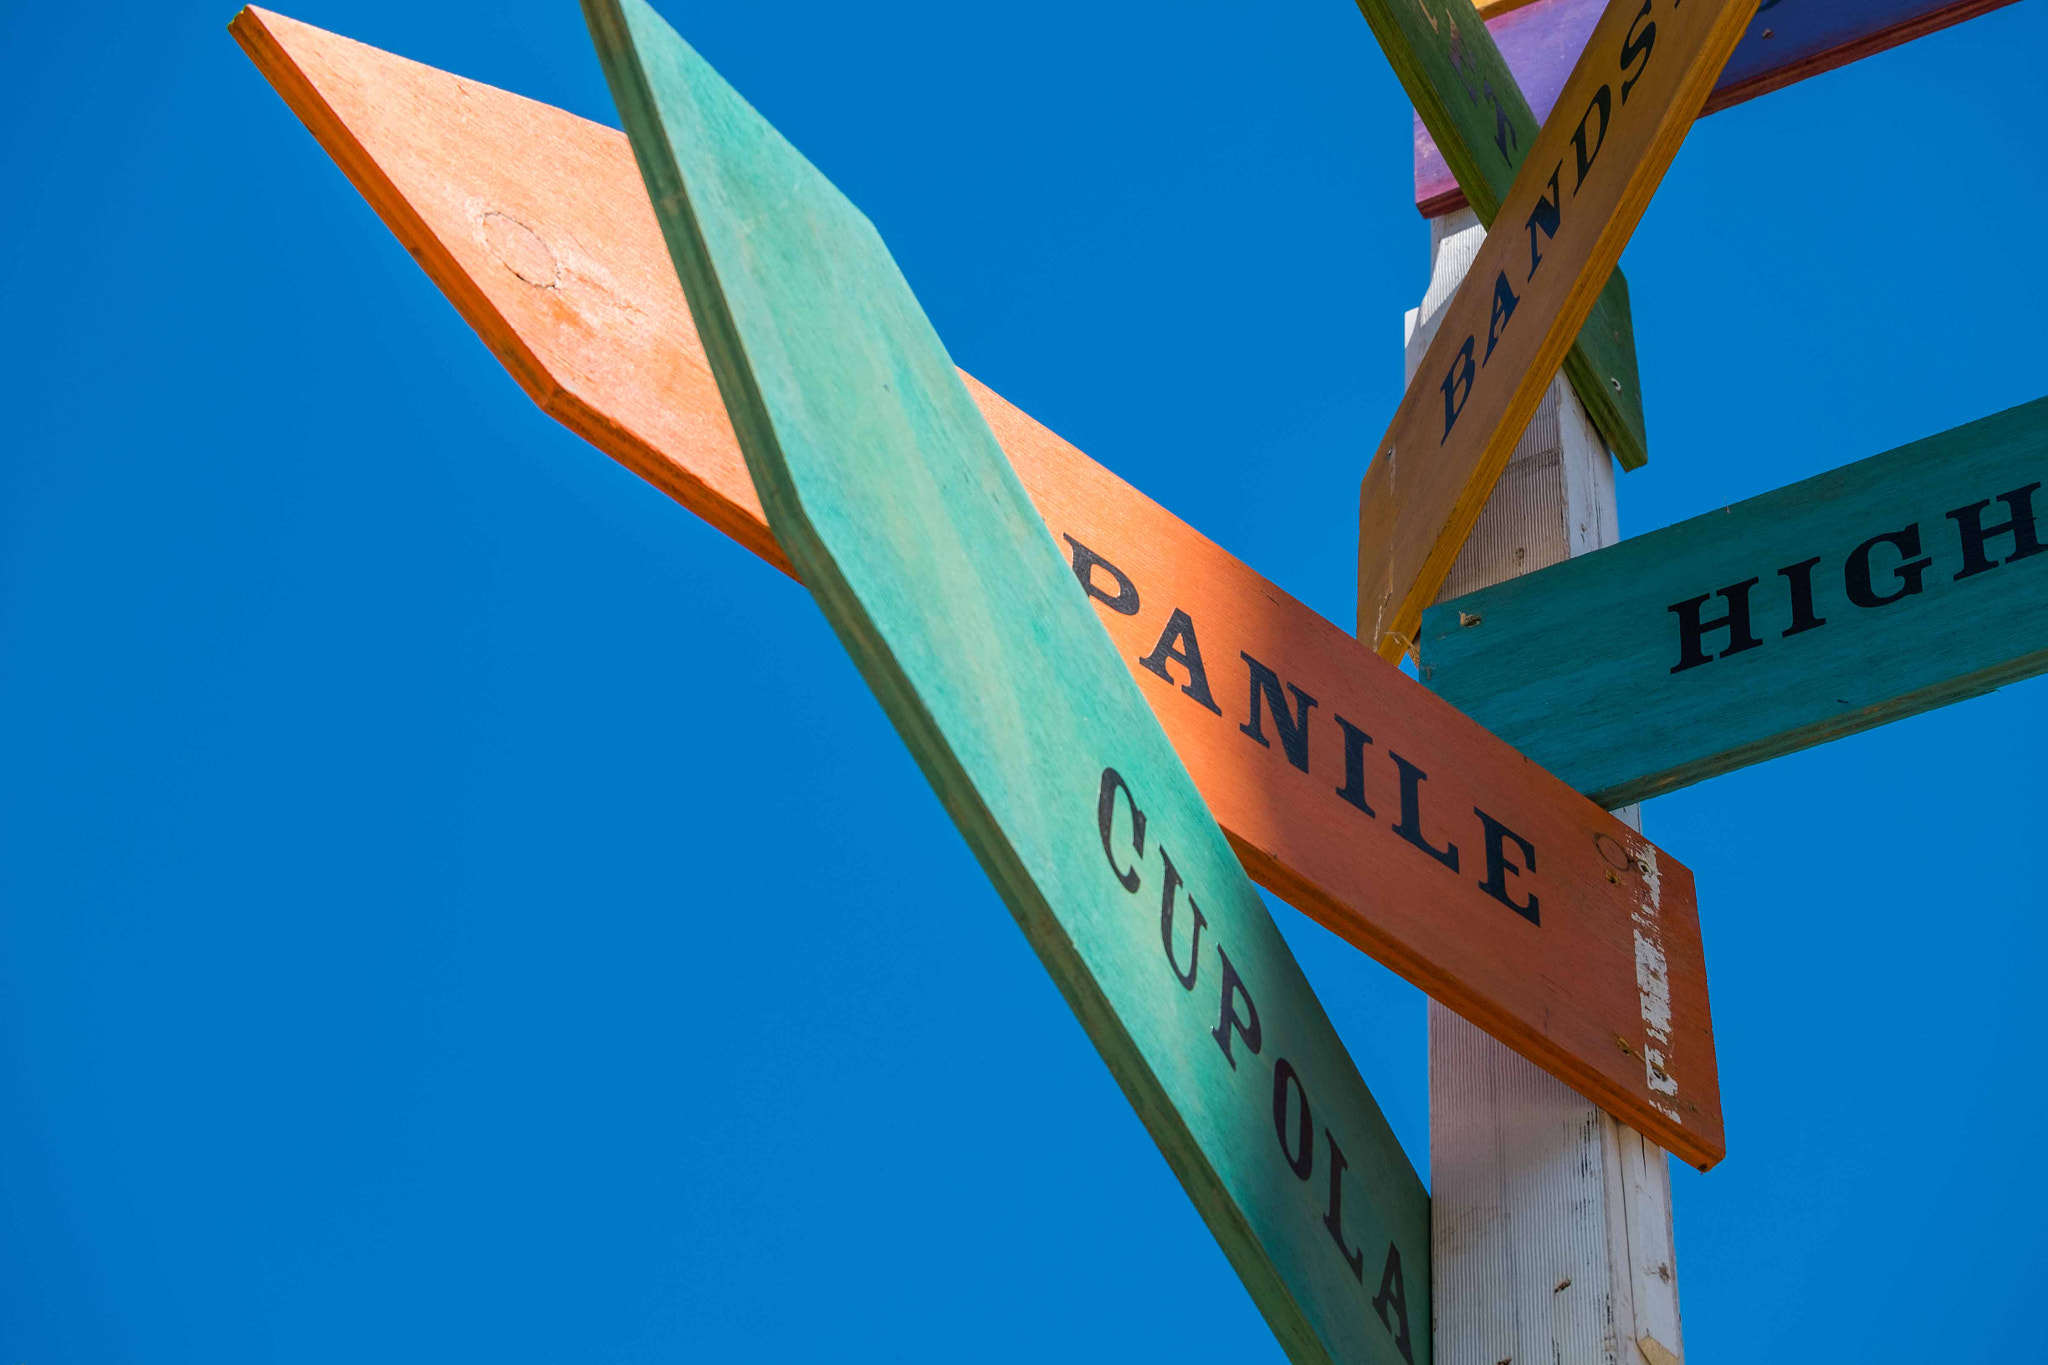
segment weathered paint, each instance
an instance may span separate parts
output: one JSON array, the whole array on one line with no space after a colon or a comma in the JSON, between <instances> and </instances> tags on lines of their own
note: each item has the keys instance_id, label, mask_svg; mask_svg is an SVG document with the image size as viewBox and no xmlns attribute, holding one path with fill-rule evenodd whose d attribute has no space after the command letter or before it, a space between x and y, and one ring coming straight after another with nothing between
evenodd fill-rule
<instances>
[{"instance_id":1,"label":"weathered paint","mask_svg":"<svg viewBox=\"0 0 2048 1365\"><path fill-rule=\"evenodd\" d=\"M1430 687L1605 806L1616 807L1766 759L1994 689L2048 669L2048 547L2033 551L2048 535L2048 399L2041 399L1734 505L1436 606L1424 616L1420 671Z\"/></svg>"},{"instance_id":2,"label":"weathered paint","mask_svg":"<svg viewBox=\"0 0 2048 1365\"><path fill-rule=\"evenodd\" d=\"M1250 874L1266 887L1693 1164L1709 1167L1724 1153L1705 976L1691 877L1669 856L1662 859L1685 1122L1675 1123L1653 1107L1640 1067L1613 1046L1617 1034L1641 1038L1631 934L1634 894L1597 853L1601 835L1644 848L1639 836L1362 648L1353 638L970 377L964 379L1044 520L1072 558L1084 545L1106 563L1093 572L1097 613ZM766 561L788 572L791 564L769 530L625 139L614 130L271 14L249 9L233 33L423 268L542 409ZM1465 850L1479 849L1481 807L1540 849L1543 903L1558 907L1540 931L1482 890L1478 871L1452 870L1394 833L1401 799L1394 753L1425 771L1431 836L1442 819ZM1250 732L1254 661L1315 703L1298 768L1262 692L1257 739ZM1365 813L1339 794L1348 775L1340 715L1367 729ZM1192 692L1193 669L1171 657L1145 665L1182 617L1203 658L1207 704Z\"/></svg>"},{"instance_id":3,"label":"weathered paint","mask_svg":"<svg viewBox=\"0 0 2048 1365\"><path fill-rule=\"evenodd\" d=\"M874 227L641 0L586 0L590 28L772 529L1293 1360L1429 1365L1427 1195L1257 893L1073 578L1072 573Z\"/></svg>"},{"instance_id":4,"label":"weathered paint","mask_svg":"<svg viewBox=\"0 0 2048 1365\"><path fill-rule=\"evenodd\" d=\"M1709 114L2007 5L2013 0L1764 0L1728 62L1702 113ZM1483 0L1479 7L1498 50L1539 119L1547 117L1602 8L1602 0ZM1471 197L1438 129L1418 113L1415 128L1415 190L1417 207L1428 218L1454 211Z\"/></svg>"}]
</instances>

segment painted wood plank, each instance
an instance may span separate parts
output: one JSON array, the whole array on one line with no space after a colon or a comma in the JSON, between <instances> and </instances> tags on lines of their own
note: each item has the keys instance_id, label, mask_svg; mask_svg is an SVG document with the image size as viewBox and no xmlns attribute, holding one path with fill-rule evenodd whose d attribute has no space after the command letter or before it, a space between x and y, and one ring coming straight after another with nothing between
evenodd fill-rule
<instances>
[{"instance_id":1,"label":"painted wood plank","mask_svg":"<svg viewBox=\"0 0 2048 1365\"><path fill-rule=\"evenodd\" d=\"M1393 68L1479 218L1490 226L1541 126L1471 0L1358 0L1359 7ZM1647 440L1626 282L1617 267L1599 294L1564 363L1565 372L1610 449L1625 468L1635 469L1647 462Z\"/></svg>"},{"instance_id":2,"label":"painted wood plank","mask_svg":"<svg viewBox=\"0 0 2048 1365\"><path fill-rule=\"evenodd\" d=\"M2048 399L2042 399L1507 583L1443 603L1425 615L1421 659L1428 686L1604 805L1617 806L1970 696L2048 670L2048 549L2035 551L2048 531Z\"/></svg>"},{"instance_id":3,"label":"painted wood plank","mask_svg":"<svg viewBox=\"0 0 2048 1365\"><path fill-rule=\"evenodd\" d=\"M1718 1085L1691 874L1192 528L969 377L964 379L1058 543L1085 569L1097 612L1251 876L1279 896L1698 1166L1723 1155ZM767 561L789 571L744 464L625 139L612 129L252 8L233 24L234 35L417 260L541 408ZM1529 840L1541 859L1528 887L1558 912L1535 926L1483 890L1485 829L1478 808ZM1636 989L1633 934L1644 923L1670 947L1673 1033L1660 1079L1641 1060L1652 1034ZM1415 788L1426 841L1460 848L1457 870L1405 838L1397 754L1427 776ZM1635 871L1609 880L1610 863L1663 869L1661 899ZM1340 716L1372 739L1354 750Z\"/></svg>"},{"instance_id":4,"label":"painted wood plank","mask_svg":"<svg viewBox=\"0 0 2048 1365\"><path fill-rule=\"evenodd\" d=\"M585 13L770 526L1293 1360L1429 1365L1428 1196L1279 931L1128 672L875 228L642 0L586 0Z\"/></svg>"},{"instance_id":5,"label":"painted wood plank","mask_svg":"<svg viewBox=\"0 0 2048 1365\"><path fill-rule=\"evenodd\" d=\"M1730 59L1703 110L1704 116L2010 4L2014 0L1764 0ZM1480 0L1479 11L1538 119L1547 117L1601 10L1601 0ZM1418 209L1427 217L1441 216L1469 202L1469 193L1438 129L1419 113L1415 128L1415 192Z\"/></svg>"},{"instance_id":6,"label":"painted wood plank","mask_svg":"<svg viewBox=\"0 0 2048 1365\"><path fill-rule=\"evenodd\" d=\"M1434 599L1490 491L1675 154L1757 0L1611 0L1566 86L1557 112L1545 123L1366 472L1361 490L1358 611L1360 638L1388 660L1412 651L1423 608Z\"/></svg>"}]
</instances>

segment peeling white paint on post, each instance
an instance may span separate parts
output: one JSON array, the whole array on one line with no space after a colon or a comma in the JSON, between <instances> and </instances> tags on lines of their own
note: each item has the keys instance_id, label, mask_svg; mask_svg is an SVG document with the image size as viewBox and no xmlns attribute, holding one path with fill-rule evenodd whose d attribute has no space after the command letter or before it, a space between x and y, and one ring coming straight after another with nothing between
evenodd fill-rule
<instances>
[{"instance_id":1,"label":"peeling white paint on post","mask_svg":"<svg viewBox=\"0 0 2048 1365\"><path fill-rule=\"evenodd\" d=\"M1645 1050L1646 1081L1652 1091L1675 1097L1679 1089L1677 1079L1667 1071L1671 1034L1670 991L1661 917L1661 883L1656 849L1645 841L1631 855L1644 887L1643 898L1632 915L1640 1008L1648 1043ZM1683 1122L1676 1107L1658 1102L1657 1107L1675 1121Z\"/></svg>"},{"instance_id":2,"label":"peeling white paint on post","mask_svg":"<svg viewBox=\"0 0 2048 1365\"><path fill-rule=\"evenodd\" d=\"M1671 1226L1668 1157L1660 1148L1432 1000L1429 1007L1433 1269L1437 1361L1447 1365L1681 1365L1683 1354ZM1453 597L1618 541L1612 462L1568 384L1554 381L1452 570L1442 596ZM1431 222L1432 277L1421 307L1407 315L1411 372L1485 234L1467 209ZM1655 852L1640 843L1623 854L1642 866L1646 891L1634 920L1641 1008L1650 1039L1668 1043L1671 1021ZM1676 1094L1676 1078L1657 1079L1666 1058L1650 1047L1644 1063L1658 1091ZM1639 829L1635 807L1616 813Z\"/></svg>"}]
</instances>

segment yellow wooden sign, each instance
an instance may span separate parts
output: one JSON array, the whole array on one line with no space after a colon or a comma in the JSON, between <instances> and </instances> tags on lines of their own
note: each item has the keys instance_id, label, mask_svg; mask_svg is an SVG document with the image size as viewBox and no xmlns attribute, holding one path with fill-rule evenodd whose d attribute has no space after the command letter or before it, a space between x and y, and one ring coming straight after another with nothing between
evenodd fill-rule
<instances>
[{"instance_id":1,"label":"yellow wooden sign","mask_svg":"<svg viewBox=\"0 0 2048 1365\"><path fill-rule=\"evenodd\" d=\"M1445 309L1437 332L1365 476L1361 492L1358 611L1360 638L1386 659L1411 650L1423 611L1439 591L1467 535L1665 172L1757 6L1757 0L1611 0L1498 213L1464 283Z\"/></svg>"}]
</instances>

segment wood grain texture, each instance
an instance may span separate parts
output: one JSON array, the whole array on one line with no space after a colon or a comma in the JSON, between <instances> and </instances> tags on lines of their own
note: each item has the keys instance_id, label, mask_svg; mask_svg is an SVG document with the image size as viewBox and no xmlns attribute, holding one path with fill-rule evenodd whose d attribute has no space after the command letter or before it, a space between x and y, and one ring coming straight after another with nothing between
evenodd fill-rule
<instances>
[{"instance_id":1,"label":"wood grain texture","mask_svg":"<svg viewBox=\"0 0 2048 1365\"><path fill-rule=\"evenodd\" d=\"M1627 1365L1664 1365L1682 1355L1672 1241L1668 1161L1660 1149L1577 1093L1432 1000L1428 1009L1433 1298L1437 1313L1436 1349L1445 1361L1596 1361ZM1617 541L1614 465L1567 385L1553 382L1453 568L1450 585L1469 592ZM1486 228L1467 210L1431 221L1431 281L1420 306L1408 314L1407 364L1418 365L1442 312L1484 240ZM1642 956L1652 963L1658 948L1646 940ZM1633 809L1616 814L1633 825Z\"/></svg>"},{"instance_id":2,"label":"wood grain texture","mask_svg":"<svg viewBox=\"0 0 2048 1365\"><path fill-rule=\"evenodd\" d=\"M1421 667L1430 687L1605 806L1620 805L1951 702L2048 670L2048 551L2027 555L2014 533L1989 534L2024 510L2038 518L2035 535L2048 541L2048 399L2043 399L1431 609L1424 621ZM1735 610L1730 588L1748 615L1743 649L1729 627L1711 628ZM1694 663L1684 649L1689 601L1703 630ZM1966 555L1966 526L1987 536L1975 558Z\"/></svg>"},{"instance_id":3,"label":"wood grain texture","mask_svg":"<svg viewBox=\"0 0 2048 1365\"><path fill-rule=\"evenodd\" d=\"M1541 127L1471 0L1358 0L1359 7L1395 72L1479 218L1490 225ZM1636 469L1647 461L1647 439L1626 283L1618 267L1608 280L1565 360L1564 370L1606 442L1624 468Z\"/></svg>"},{"instance_id":4,"label":"wood grain texture","mask_svg":"<svg viewBox=\"0 0 2048 1365\"><path fill-rule=\"evenodd\" d=\"M1428 1197L1273 921L1073 579L1071 572L874 227L640 0L588 0L584 9L770 526L1294 1361L1429 1365Z\"/></svg>"},{"instance_id":5,"label":"wood grain texture","mask_svg":"<svg viewBox=\"0 0 2048 1365\"><path fill-rule=\"evenodd\" d=\"M2007 5L2014 0L1769 0L1748 27L1701 113L1710 114ZM1601 0L1482 0L1478 8L1538 118L1547 117L1602 8ZM1470 194L1441 146L1437 130L1418 114L1415 126L1416 206L1427 217L1438 217L1468 203Z\"/></svg>"},{"instance_id":6,"label":"wood grain texture","mask_svg":"<svg viewBox=\"0 0 2048 1365\"><path fill-rule=\"evenodd\" d=\"M1719 1097L1691 874L1193 529L971 378L963 378L1057 542L1078 558L1084 546L1105 562L1090 569L1097 613L1250 874L1278 895L1699 1166L1723 1155ZM262 11L244 10L233 33L414 256L543 409L763 558L788 571L790 563L767 526L624 136L607 128ZM1646 913L1672 946L1674 1033L1668 1095L1640 1061L1650 1036L1635 985L1635 918ZM1547 910L1540 930L1483 892L1484 857L1480 807L1540 849L1540 872L1528 875ZM1400 836L1401 784L1393 753L1429 775L1418 787L1433 847L1456 841L1464 859L1456 871ZM1270 671L1291 719L1305 714L1299 765L1251 661ZM1372 738L1358 753L1365 812L1345 799L1350 751L1339 715ZM1658 898L1643 875L1609 866L1663 868Z\"/></svg>"},{"instance_id":7,"label":"wood grain texture","mask_svg":"<svg viewBox=\"0 0 2048 1365\"><path fill-rule=\"evenodd\" d=\"M1412 650L1422 610L1434 599L1490 491L1679 146L1756 0L1612 0L1597 26L1552 117L1544 124L1369 467L1361 488L1358 610L1360 638L1388 660Z\"/></svg>"}]
</instances>

